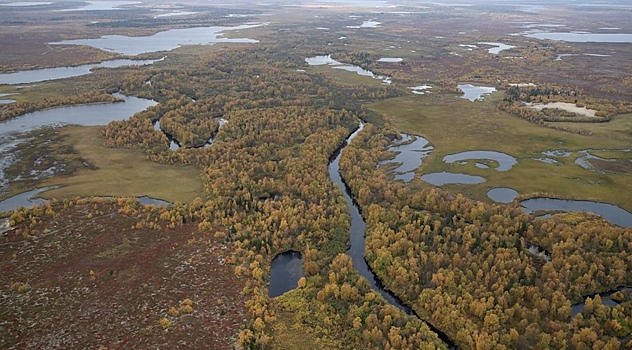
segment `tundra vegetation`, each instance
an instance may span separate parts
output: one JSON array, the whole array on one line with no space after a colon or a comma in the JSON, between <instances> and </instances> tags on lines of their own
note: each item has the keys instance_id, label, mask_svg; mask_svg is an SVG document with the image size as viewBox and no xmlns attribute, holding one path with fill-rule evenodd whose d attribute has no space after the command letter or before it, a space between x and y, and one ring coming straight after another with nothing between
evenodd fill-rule
<instances>
[{"instance_id":1,"label":"tundra vegetation","mask_svg":"<svg viewBox=\"0 0 632 350\"><path fill-rule=\"evenodd\" d=\"M605 201L632 211L630 155L622 150L632 144L632 79L627 58L632 52L632 44L617 44L616 53L606 65L587 55L556 61L558 54L612 49L605 43L569 44L511 36L525 22L536 16L499 9L404 6L402 11L376 14L366 8L300 5L300 14L285 7L219 8L199 4L182 6L198 14L152 21L150 10L140 5L92 24L95 15L67 12L95 37L105 34L144 35L171 28L269 21L268 25L242 32L259 43L186 46L169 52L164 60L149 66L102 70L90 75L24 87L0 86L0 92L21 93L16 103L2 106L2 119L11 119L30 111L72 104L109 102L114 91L155 100L158 105L96 130L73 127L55 141L70 146L52 150L50 157L73 164L89 163L95 166L46 179L44 184L82 185L81 197L71 197L69 192L51 192L59 197L44 205L7 213L0 244L0 294L0 348L23 348L55 345L68 348L184 346L218 348L309 348L442 349L448 347L431 328L437 329L460 349L555 348L560 349L618 349L632 346L632 300L628 289L612 295L617 305L605 305L599 293L632 284L632 229L618 227L593 214L568 213L540 219L523 212L517 201L506 205L491 204L484 194L491 187L513 187L525 197L544 195ZM417 172L463 169L488 181L474 186L431 187L417 176L409 183L394 180L389 168L378 165L394 155L387 149L404 132L424 135L435 148ZM328 176L328 162L362 120L367 126L342 152L340 171L366 222L365 258L384 286L414 311L411 316L386 301L354 268L348 254L350 213L342 194ZM304 276L295 289L273 299L268 296L270 262L277 254L291 250L301 252ZM49 34L29 27L29 11L14 11L0 26L23 20L32 46L18 43L16 28L0 35L16 51L26 52L49 41L80 37L65 20L49 24ZM514 169L504 172L442 162L443 155L470 150L497 150L519 159ZM600 157L589 171L562 157L555 166L533 160L554 148L574 152L591 149ZM168 207L143 206L130 196L150 178L174 202ZM304 58L323 55L391 78L391 83L328 66L309 66ZM121 159L118 172L132 178L109 199L93 197L98 189L116 186L104 171L117 165L96 159L101 152L105 159ZM533 110L526 103L566 102L598 111L592 118L561 110ZM495 87L498 91L478 102L459 98L458 85L464 82ZM61 49L50 52L71 66L113 55L70 46L86 54L72 62ZM12 55L1 53L0 64L5 71L48 66L48 62L15 62ZM482 43L470 51L461 45L493 41L509 42L514 48L491 55ZM605 11L598 14L614 27L629 28L629 14ZM570 25L580 10L554 12L549 19ZM425 95L412 95L409 86L432 85ZM376 28L352 28L370 18L381 23ZM549 253L550 261L529 251L532 246ZM182 144L171 151L166 132ZM386 55L403 58L401 62L377 62ZM573 314L572 304L585 303L583 311ZM212 137L211 147L199 147ZM85 186L92 176L95 187Z\"/></svg>"}]
</instances>

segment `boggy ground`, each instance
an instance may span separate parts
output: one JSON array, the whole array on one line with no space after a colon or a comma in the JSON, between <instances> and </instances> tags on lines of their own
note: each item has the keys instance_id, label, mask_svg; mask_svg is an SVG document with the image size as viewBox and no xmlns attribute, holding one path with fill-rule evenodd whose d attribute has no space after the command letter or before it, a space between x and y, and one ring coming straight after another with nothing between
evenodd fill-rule
<instances>
[{"instance_id":1,"label":"boggy ground","mask_svg":"<svg viewBox=\"0 0 632 350\"><path fill-rule=\"evenodd\" d=\"M56 214L39 216L39 220L27 221L0 235L0 349L39 349L188 348L229 349L242 325L244 317L244 303L241 294L244 282L233 273L233 266L227 264L232 248L214 238L214 230L201 232L193 221L170 229L166 228L168 222L157 220L162 229L147 228L148 223L158 219L158 209L145 210L136 203L120 204L111 201L95 200L77 204L66 205L59 203L51 208ZM143 219L145 228L131 228Z\"/></svg>"}]
</instances>

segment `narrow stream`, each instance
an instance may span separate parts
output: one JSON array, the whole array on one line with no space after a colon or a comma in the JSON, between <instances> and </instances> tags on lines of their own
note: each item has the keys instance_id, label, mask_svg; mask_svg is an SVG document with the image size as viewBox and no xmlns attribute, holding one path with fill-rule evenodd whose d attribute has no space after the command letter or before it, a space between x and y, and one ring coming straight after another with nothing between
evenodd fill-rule
<instances>
[{"instance_id":1,"label":"narrow stream","mask_svg":"<svg viewBox=\"0 0 632 350\"><path fill-rule=\"evenodd\" d=\"M362 276L368 280L372 288L379 293L391 304L410 315L419 317L410 306L406 304L391 292L385 289L381 281L375 275L367 263L364 256L366 223L360 213L359 207L354 201L351 196L351 192L349 188L342 178L339 172L339 165L343 149L355 138L364 127L364 123L360 123L358 129L349 136L338 150L333 155L328 168L329 174L332 181L342 192L349 209L351 218L350 237L351 246L348 253L352 258L353 266ZM430 329L437 334L440 339L447 344L452 349L456 348L455 344L449 339L447 335L430 324L426 322Z\"/></svg>"}]
</instances>

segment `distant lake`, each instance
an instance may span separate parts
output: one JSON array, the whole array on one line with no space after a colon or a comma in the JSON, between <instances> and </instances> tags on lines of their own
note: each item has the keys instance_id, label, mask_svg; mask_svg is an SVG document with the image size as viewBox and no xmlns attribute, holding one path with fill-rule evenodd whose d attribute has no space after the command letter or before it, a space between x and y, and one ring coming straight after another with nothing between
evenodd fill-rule
<instances>
[{"instance_id":1,"label":"distant lake","mask_svg":"<svg viewBox=\"0 0 632 350\"><path fill-rule=\"evenodd\" d=\"M580 33L546 32L538 32L536 33L523 33L522 35L532 38L553 40L557 41L574 42L582 43L589 42L612 43L632 43L632 34L620 33Z\"/></svg>"},{"instance_id":2,"label":"distant lake","mask_svg":"<svg viewBox=\"0 0 632 350\"><path fill-rule=\"evenodd\" d=\"M39 82L85 75L92 73L92 68L116 68L124 66L136 66L149 65L161 60L140 60L118 59L106 61L99 63L82 65L73 67L61 67L42 69L28 70L11 73L0 74L0 84L21 84Z\"/></svg>"},{"instance_id":3,"label":"distant lake","mask_svg":"<svg viewBox=\"0 0 632 350\"><path fill-rule=\"evenodd\" d=\"M140 4L140 1L94 1L78 2L75 4L86 4L77 8L58 10L60 12L83 11L95 11L118 10L122 10L121 6L132 5Z\"/></svg>"},{"instance_id":4,"label":"distant lake","mask_svg":"<svg viewBox=\"0 0 632 350\"><path fill-rule=\"evenodd\" d=\"M467 99L473 102L479 100L483 100L485 95L491 94L493 92L497 90L494 87L476 86L469 84L459 84L457 87L465 94L461 98Z\"/></svg>"},{"instance_id":5,"label":"distant lake","mask_svg":"<svg viewBox=\"0 0 632 350\"><path fill-rule=\"evenodd\" d=\"M501 43L493 42L478 42L478 44L485 45L489 45L496 46L489 49L488 48L488 53L493 54L498 54L502 51L504 50L508 50L517 47L515 46L509 45Z\"/></svg>"},{"instance_id":6,"label":"distant lake","mask_svg":"<svg viewBox=\"0 0 632 350\"><path fill-rule=\"evenodd\" d=\"M323 3L327 3L346 4L365 7L380 7L384 6L388 4L388 1L374 0L318 0L315 2Z\"/></svg>"},{"instance_id":7,"label":"distant lake","mask_svg":"<svg viewBox=\"0 0 632 350\"><path fill-rule=\"evenodd\" d=\"M218 26L175 29L159 32L153 35L148 36L132 37L120 35L107 35L100 38L92 39L84 39L66 40L59 42L53 42L48 44L55 45L85 45L94 47L105 51L134 56L138 54L172 50L184 45L209 45L219 43L257 43L258 40L243 38L227 38L221 37L223 32L231 30L251 29L261 26L261 24L251 24L231 27L222 27Z\"/></svg>"},{"instance_id":8,"label":"distant lake","mask_svg":"<svg viewBox=\"0 0 632 350\"><path fill-rule=\"evenodd\" d=\"M351 72L354 72L359 75L381 80L384 84L389 85L391 84L391 78L387 76L379 75L355 65L343 63L331 58L331 55L321 55L317 56L305 58L305 62L310 66L327 65L331 66L335 69L339 69Z\"/></svg>"},{"instance_id":9,"label":"distant lake","mask_svg":"<svg viewBox=\"0 0 632 350\"><path fill-rule=\"evenodd\" d=\"M391 63L395 63L402 62L404 58L381 57L383 58L378 59L377 62Z\"/></svg>"},{"instance_id":10,"label":"distant lake","mask_svg":"<svg viewBox=\"0 0 632 350\"><path fill-rule=\"evenodd\" d=\"M7 7L19 7L38 6L49 5L53 3L51 2L14 2L10 3L4 3L0 4L0 6Z\"/></svg>"}]
</instances>

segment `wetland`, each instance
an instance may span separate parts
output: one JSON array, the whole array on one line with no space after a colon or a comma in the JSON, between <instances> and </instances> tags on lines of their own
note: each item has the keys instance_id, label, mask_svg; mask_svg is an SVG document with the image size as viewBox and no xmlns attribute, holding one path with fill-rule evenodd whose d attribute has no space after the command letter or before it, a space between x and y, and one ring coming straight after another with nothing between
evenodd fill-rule
<instances>
[{"instance_id":1,"label":"wetland","mask_svg":"<svg viewBox=\"0 0 632 350\"><path fill-rule=\"evenodd\" d=\"M589 7L565 1L544 4L509 4L399 3L395 1L312 1L266 4L238 1L229 4L149 2L141 0L74 3L3 3L0 19L0 172L0 269L5 272L0 281L0 348L120 348L234 348L306 349L509 348L624 348L632 346L631 249L632 176L632 87L629 69L631 20L623 1Z\"/></svg>"}]
</instances>

